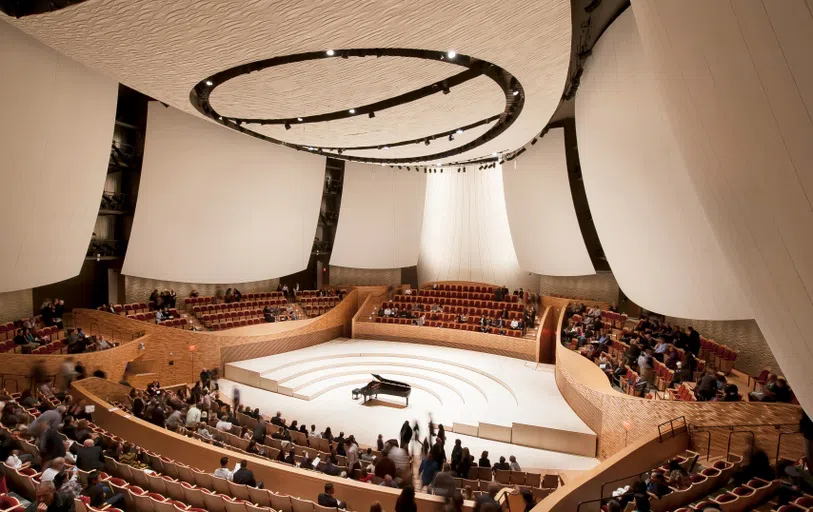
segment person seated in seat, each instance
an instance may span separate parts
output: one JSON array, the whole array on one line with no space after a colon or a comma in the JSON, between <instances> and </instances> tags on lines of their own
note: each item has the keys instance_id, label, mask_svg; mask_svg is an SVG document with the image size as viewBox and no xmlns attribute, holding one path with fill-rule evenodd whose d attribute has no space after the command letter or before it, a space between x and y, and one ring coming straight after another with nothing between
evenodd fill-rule
<instances>
[{"instance_id":1,"label":"person seated in seat","mask_svg":"<svg viewBox=\"0 0 813 512\"><path fill-rule=\"evenodd\" d=\"M233 473L228 468L229 458L224 456L220 460L220 467L213 472L213 476L225 479L231 481L233 478Z\"/></svg>"},{"instance_id":2,"label":"person seated in seat","mask_svg":"<svg viewBox=\"0 0 813 512\"><path fill-rule=\"evenodd\" d=\"M248 463L245 459L240 462L239 468L233 474L232 481L237 484L242 484L253 487L259 488L263 488L262 482L257 482L252 471L247 467Z\"/></svg>"},{"instance_id":3,"label":"person seated in seat","mask_svg":"<svg viewBox=\"0 0 813 512\"><path fill-rule=\"evenodd\" d=\"M319 494L317 501L320 506L342 508L346 508L346 503L334 497L335 491L333 484L329 482L324 485L324 492Z\"/></svg>"},{"instance_id":4,"label":"person seated in seat","mask_svg":"<svg viewBox=\"0 0 813 512\"><path fill-rule=\"evenodd\" d=\"M44 343L36 335L35 336L30 328L23 327L20 333L14 337L14 344L22 347L24 352L34 350Z\"/></svg>"},{"instance_id":5,"label":"person seated in seat","mask_svg":"<svg viewBox=\"0 0 813 512\"><path fill-rule=\"evenodd\" d=\"M491 464L489 459L488 456L488 451L483 451L479 460L478 466L480 467L484 467L491 468Z\"/></svg>"},{"instance_id":6,"label":"person seated in seat","mask_svg":"<svg viewBox=\"0 0 813 512\"><path fill-rule=\"evenodd\" d=\"M669 473L668 482L670 486L681 490L688 489L692 483L687 471L679 464L677 460L673 459L669 462Z\"/></svg>"},{"instance_id":7,"label":"person seated in seat","mask_svg":"<svg viewBox=\"0 0 813 512\"><path fill-rule=\"evenodd\" d=\"M517 461L517 460L515 456L511 455L509 458L509 469L513 471L522 471L521 467Z\"/></svg>"},{"instance_id":8,"label":"person seated in seat","mask_svg":"<svg viewBox=\"0 0 813 512\"><path fill-rule=\"evenodd\" d=\"M730 383L726 384L723 390L723 393L719 400L727 402L734 402L742 400L741 399L738 391L738 387L734 384Z\"/></svg>"},{"instance_id":9,"label":"person seated in seat","mask_svg":"<svg viewBox=\"0 0 813 512\"><path fill-rule=\"evenodd\" d=\"M123 493L113 493L110 487L100 482L100 475L98 471L92 471L87 478L87 486L83 494L90 497L90 504L92 507L101 508L108 504L111 507L119 508L123 505L125 498Z\"/></svg>"},{"instance_id":10,"label":"person seated in seat","mask_svg":"<svg viewBox=\"0 0 813 512\"><path fill-rule=\"evenodd\" d=\"M493 467L493 471L502 470L509 470L511 469L509 464L504 456L500 456L499 462L495 463Z\"/></svg>"},{"instance_id":11,"label":"person seated in seat","mask_svg":"<svg viewBox=\"0 0 813 512\"><path fill-rule=\"evenodd\" d=\"M648 492L653 494L660 498L671 492L663 473L659 472L652 472L650 478L647 488Z\"/></svg>"}]
</instances>

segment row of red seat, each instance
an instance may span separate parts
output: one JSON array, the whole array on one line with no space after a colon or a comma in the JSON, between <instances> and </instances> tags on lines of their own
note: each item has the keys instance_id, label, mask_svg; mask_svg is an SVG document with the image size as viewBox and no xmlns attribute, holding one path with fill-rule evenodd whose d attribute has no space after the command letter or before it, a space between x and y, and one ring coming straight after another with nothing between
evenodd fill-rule
<instances>
[{"instance_id":1,"label":"row of red seat","mask_svg":"<svg viewBox=\"0 0 813 512\"><path fill-rule=\"evenodd\" d=\"M495 293L468 292L454 291L428 290L418 290L416 292L408 294L413 295L429 297L464 299L475 300L495 300ZM506 295L503 301L499 302L510 302L515 303L520 301L518 295Z\"/></svg>"},{"instance_id":2,"label":"row of red seat","mask_svg":"<svg viewBox=\"0 0 813 512\"><path fill-rule=\"evenodd\" d=\"M447 299L436 297L405 295L399 295L393 296L393 301L431 305L436 304L441 304L444 306L458 306L482 308L486 308L494 310L523 311L525 306L519 302L511 303L501 302L490 300L460 299L455 298Z\"/></svg>"},{"instance_id":3,"label":"row of red seat","mask_svg":"<svg viewBox=\"0 0 813 512\"><path fill-rule=\"evenodd\" d=\"M479 306L444 305L442 309L444 313L462 314L495 317L499 316L503 313L503 309L497 309ZM391 308L396 307L399 309L405 309L412 310L413 303L400 302L396 301L402 296L395 296L395 301L383 304L382 307L386 309L387 307ZM509 319L521 319L524 314L520 311L513 311L509 310L507 313ZM424 308L428 311L430 308Z\"/></svg>"},{"instance_id":4,"label":"row of red seat","mask_svg":"<svg viewBox=\"0 0 813 512\"><path fill-rule=\"evenodd\" d=\"M709 361L709 363L720 369L722 371L727 374L733 369L738 353L738 352L728 347L713 340L700 336L701 346L698 356Z\"/></svg>"},{"instance_id":5,"label":"row of red seat","mask_svg":"<svg viewBox=\"0 0 813 512\"><path fill-rule=\"evenodd\" d=\"M240 327L265 323L265 318L245 318L239 320L229 321L218 323L212 323L206 327L214 331L217 331ZM276 317L277 321L286 321L290 319L287 315L281 315Z\"/></svg>"},{"instance_id":6,"label":"row of red seat","mask_svg":"<svg viewBox=\"0 0 813 512\"><path fill-rule=\"evenodd\" d=\"M192 307L192 311L195 316L202 314L209 313L209 314L223 312L244 310L248 309L278 306L286 305L287 301L283 298L272 298L238 302L212 304Z\"/></svg>"},{"instance_id":7,"label":"row of red seat","mask_svg":"<svg viewBox=\"0 0 813 512\"><path fill-rule=\"evenodd\" d=\"M269 292L256 292L242 294L241 301L260 300L284 297L283 293L278 291L271 291ZM189 297L184 299L185 306L191 306L218 303L219 298L212 296L206 296L202 297Z\"/></svg>"},{"instance_id":8,"label":"row of red seat","mask_svg":"<svg viewBox=\"0 0 813 512\"><path fill-rule=\"evenodd\" d=\"M298 302L305 304L337 304L340 300L337 296L322 297L317 297L304 297L298 298Z\"/></svg>"},{"instance_id":9,"label":"row of red seat","mask_svg":"<svg viewBox=\"0 0 813 512\"><path fill-rule=\"evenodd\" d=\"M495 289L495 286L481 285L464 285L442 284L437 284L435 290L440 291L474 292L481 293L493 293Z\"/></svg>"}]
</instances>

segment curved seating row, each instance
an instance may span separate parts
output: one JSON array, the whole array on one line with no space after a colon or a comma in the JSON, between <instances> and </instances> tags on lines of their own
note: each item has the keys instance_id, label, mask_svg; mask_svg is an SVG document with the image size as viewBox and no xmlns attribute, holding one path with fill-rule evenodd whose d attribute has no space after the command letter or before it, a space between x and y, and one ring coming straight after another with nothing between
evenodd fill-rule
<instances>
[{"instance_id":1,"label":"curved seating row","mask_svg":"<svg viewBox=\"0 0 813 512\"><path fill-rule=\"evenodd\" d=\"M473 323L466 324L454 322L427 320L424 325L426 327L435 327L482 332L480 326ZM489 327L487 334L505 335L518 338L523 336L522 331L517 329ZM406 325L411 325L414 319L410 318L378 317L374 318L376 323L382 323Z\"/></svg>"}]
</instances>

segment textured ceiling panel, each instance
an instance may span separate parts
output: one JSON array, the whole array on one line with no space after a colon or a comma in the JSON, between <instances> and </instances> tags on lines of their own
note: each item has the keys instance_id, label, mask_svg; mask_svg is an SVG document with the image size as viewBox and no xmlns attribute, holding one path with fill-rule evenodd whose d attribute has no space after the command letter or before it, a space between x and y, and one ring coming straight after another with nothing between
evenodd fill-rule
<instances>
[{"instance_id":1,"label":"textured ceiling panel","mask_svg":"<svg viewBox=\"0 0 813 512\"><path fill-rule=\"evenodd\" d=\"M155 0L92 0L63 11L20 19L3 18L71 57L161 101L197 115L189 100L189 92L199 80L233 66L276 56L344 48L411 48L444 51L449 49L494 63L513 74L522 84L526 97L523 112L514 124L494 140L460 155L460 159L477 157L508 148L514 149L529 141L549 119L560 101L568 69L571 38L570 3L566 0L509 0L483 3L455 0L439 3L429 0L352 0L344 2L316 1L290 2L263 0L177 0L170 2ZM370 87L371 78L360 73L345 82L338 93L329 82L324 88L334 94L354 96L357 89ZM450 109L421 113L428 128L437 124L462 125L457 119L447 119ZM381 132L356 126L331 129L337 137L365 139L352 134L364 130L377 137ZM295 104L299 96L286 100L285 91L268 88L263 94L279 97L278 102ZM491 101L489 97L468 99L474 108L482 101ZM384 79L375 88L393 87L391 79ZM249 101L245 98L219 98L226 102ZM467 117L455 109L451 115ZM253 89L263 93L261 82ZM320 82L312 85L317 95ZM454 101L455 92L444 99ZM382 95L371 90L371 98Z\"/></svg>"},{"instance_id":2,"label":"textured ceiling panel","mask_svg":"<svg viewBox=\"0 0 813 512\"><path fill-rule=\"evenodd\" d=\"M384 150L375 149L365 150L345 151L344 154L355 156L375 158L405 158L416 157L426 153L427 149L423 143L394 147ZM455 134L454 140L450 141L446 138L437 139L431 142L431 149L434 153L443 151L466 144L479 137L493 126L496 122L492 122L465 131L461 134ZM434 131L434 127L428 125L425 129Z\"/></svg>"},{"instance_id":3,"label":"textured ceiling panel","mask_svg":"<svg viewBox=\"0 0 813 512\"><path fill-rule=\"evenodd\" d=\"M444 79L466 69L446 62L393 57L356 57L352 59L334 58L288 64L236 77L219 86L212 92L210 102L218 113L228 117L249 118L292 118L348 109L355 106L376 102L414 90Z\"/></svg>"},{"instance_id":4,"label":"textured ceiling panel","mask_svg":"<svg viewBox=\"0 0 813 512\"><path fill-rule=\"evenodd\" d=\"M283 125L251 125L253 130L283 141L312 146L332 146L339 147L378 144L421 138L431 134L455 129L499 114L504 109L505 97L500 89L489 77L481 76L454 88L450 94L435 94L420 100L401 105L379 112L372 120L366 116L356 116L330 122L293 125L289 131ZM437 147L422 150L437 152Z\"/></svg>"}]
</instances>

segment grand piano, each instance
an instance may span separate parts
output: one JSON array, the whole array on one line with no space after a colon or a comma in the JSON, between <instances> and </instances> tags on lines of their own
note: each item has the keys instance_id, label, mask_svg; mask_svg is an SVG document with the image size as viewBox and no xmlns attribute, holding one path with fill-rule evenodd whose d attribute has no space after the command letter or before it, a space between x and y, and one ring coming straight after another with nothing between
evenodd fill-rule
<instances>
[{"instance_id":1,"label":"grand piano","mask_svg":"<svg viewBox=\"0 0 813 512\"><path fill-rule=\"evenodd\" d=\"M412 387L408 384L384 378L376 374L371 375L376 379L370 382L362 388L357 388L352 391L354 400L358 399L359 395L363 396L365 404L369 397L373 397L377 398L377 395L382 394L397 396L406 398L406 405L408 406L410 392Z\"/></svg>"}]
</instances>

